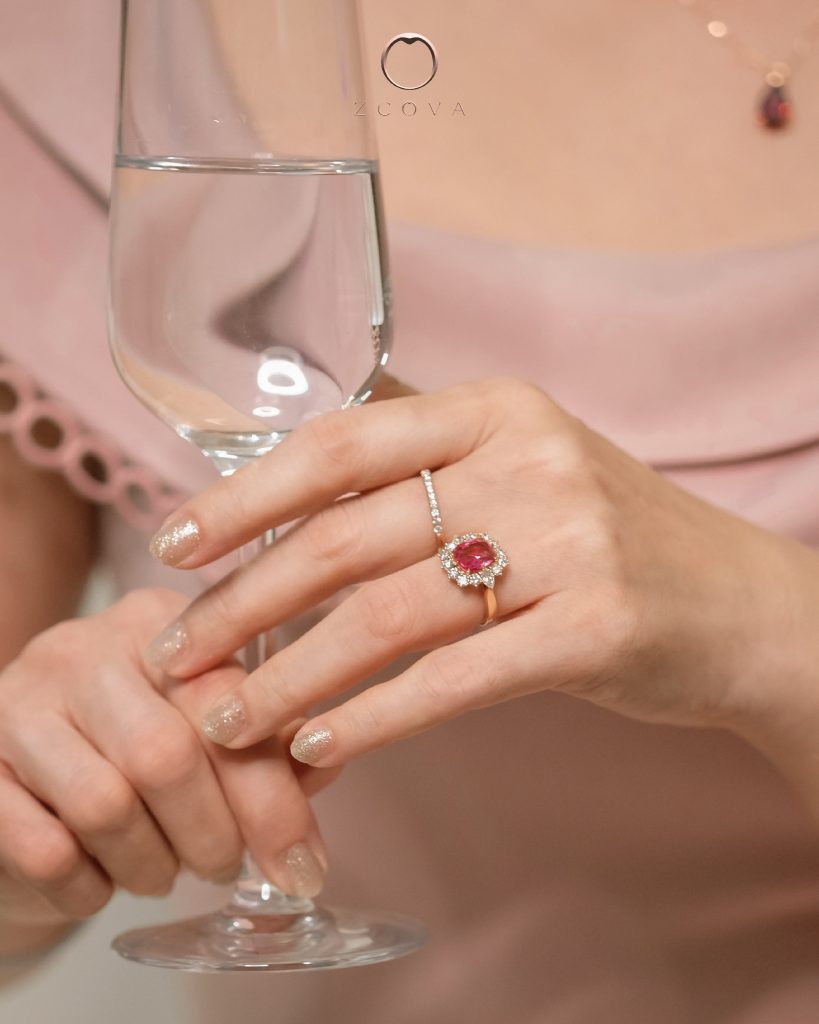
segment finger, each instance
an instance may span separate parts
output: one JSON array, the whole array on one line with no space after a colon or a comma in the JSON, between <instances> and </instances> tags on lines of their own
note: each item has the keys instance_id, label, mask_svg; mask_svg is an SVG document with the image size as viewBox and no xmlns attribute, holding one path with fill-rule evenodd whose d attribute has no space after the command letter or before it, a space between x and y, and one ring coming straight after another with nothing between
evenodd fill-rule
<instances>
[{"instance_id":1,"label":"finger","mask_svg":"<svg viewBox=\"0 0 819 1024\"><path fill-rule=\"evenodd\" d=\"M316 625L260 667L205 716L201 727L212 739L236 749L250 746L318 703L327 700L393 662L400 655L450 642L477 626L484 617L484 599L475 587L458 588L444 576L439 560L435 556L385 578L365 584ZM537 598L539 584L530 566L525 566L498 583L500 612L506 615L518 610Z\"/></svg>"},{"instance_id":2,"label":"finger","mask_svg":"<svg viewBox=\"0 0 819 1024\"><path fill-rule=\"evenodd\" d=\"M206 748L227 800L239 824L246 844L263 873L283 891L291 895L312 898L320 893L327 868L327 854L306 793L320 788L321 771L301 780L284 745L275 738L248 751L228 751L206 740ZM164 693L192 725L200 721L204 708L223 697L244 677L243 670L228 665L196 678L194 685L180 683L168 677L164 681ZM294 732L294 722L282 733L288 740Z\"/></svg>"},{"instance_id":3,"label":"finger","mask_svg":"<svg viewBox=\"0 0 819 1024\"><path fill-rule=\"evenodd\" d=\"M308 763L324 767L343 764L364 753L411 736L463 713L544 688L545 675L541 660L531 655L531 626L525 613L494 628L428 654L394 679L374 686L356 695L341 705L316 717L302 728L291 746L292 755ZM557 661L550 683L554 685L562 669Z\"/></svg>"},{"instance_id":4,"label":"finger","mask_svg":"<svg viewBox=\"0 0 819 1024\"><path fill-rule=\"evenodd\" d=\"M163 895L171 888L178 869L177 861L159 829L134 789L118 770L61 718L41 723L34 745L21 743L14 752L14 771L21 782L38 798L47 804L80 841L83 847L118 885L137 895Z\"/></svg>"},{"instance_id":5,"label":"finger","mask_svg":"<svg viewBox=\"0 0 819 1024\"><path fill-rule=\"evenodd\" d=\"M42 895L53 908L70 918L86 918L99 911L109 900L114 891L111 882L85 852L71 832L18 782L3 771L0 775L0 805L3 809L0 819L0 862L11 876L26 883Z\"/></svg>"},{"instance_id":6,"label":"finger","mask_svg":"<svg viewBox=\"0 0 819 1024\"><path fill-rule=\"evenodd\" d=\"M314 767L297 761L291 758L294 773L305 796L309 798L314 796L321 792L337 780L343 770L343 766L325 767Z\"/></svg>"},{"instance_id":7,"label":"finger","mask_svg":"<svg viewBox=\"0 0 819 1024\"><path fill-rule=\"evenodd\" d=\"M152 541L152 553L164 563L188 569L210 562L267 530L316 511L344 494L372 489L413 476L427 465L434 467L460 459L477 445L486 420L483 402L476 401L474 389L463 387L432 395L418 395L325 414L303 424L272 451L194 497L168 519Z\"/></svg>"},{"instance_id":8,"label":"finger","mask_svg":"<svg viewBox=\"0 0 819 1024\"><path fill-rule=\"evenodd\" d=\"M256 559L241 566L196 599L150 646L145 657L160 668L179 677L197 674L219 663L253 637L305 612L344 587L397 571L434 553L436 546L422 481L417 477L364 495L339 500L287 533ZM452 523L459 523L453 503ZM442 493L446 494L447 482L443 480Z\"/></svg>"},{"instance_id":9,"label":"finger","mask_svg":"<svg viewBox=\"0 0 819 1024\"><path fill-rule=\"evenodd\" d=\"M201 878L219 880L235 876L241 860L242 846L241 833L199 737L182 714L134 672L125 671L114 680L102 676L96 686L84 689L71 710L78 727L131 784L150 811L179 861Z\"/></svg>"},{"instance_id":10,"label":"finger","mask_svg":"<svg viewBox=\"0 0 819 1024\"><path fill-rule=\"evenodd\" d=\"M221 662L247 640L309 610L344 587L390 574L430 556L436 549L426 494L419 476L368 493L339 500L301 523L251 562L241 566L195 600L149 647L145 657L156 666L181 678L197 674ZM473 491L463 492L462 475L480 481L480 471L468 458L459 464L458 472L446 469L436 475L436 490L446 512L447 533L454 535L476 529Z\"/></svg>"},{"instance_id":11,"label":"finger","mask_svg":"<svg viewBox=\"0 0 819 1024\"><path fill-rule=\"evenodd\" d=\"M248 848L263 874L287 894L312 899L322 890L328 865L327 854L314 816L287 753L275 738L247 750L229 751L214 746L213 754L231 804L244 825Z\"/></svg>"}]
</instances>

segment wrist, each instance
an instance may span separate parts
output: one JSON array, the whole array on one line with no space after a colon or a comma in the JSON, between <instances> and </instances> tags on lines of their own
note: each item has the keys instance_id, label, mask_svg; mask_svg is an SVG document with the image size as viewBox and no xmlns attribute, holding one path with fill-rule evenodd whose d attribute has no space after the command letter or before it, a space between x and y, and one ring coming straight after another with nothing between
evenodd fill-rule
<instances>
[{"instance_id":1,"label":"wrist","mask_svg":"<svg viewBox=\"0 0 819 1024\"><path fill-rule=\"evenodd\" d=\"M730 727L767 757L803 795L819 818L819 619L819 554L789 539L772 536L760 562L755 586L754 612L749 615L738 670L745 677L737 688L744 697Z\"/></svg>"}]
</instances>

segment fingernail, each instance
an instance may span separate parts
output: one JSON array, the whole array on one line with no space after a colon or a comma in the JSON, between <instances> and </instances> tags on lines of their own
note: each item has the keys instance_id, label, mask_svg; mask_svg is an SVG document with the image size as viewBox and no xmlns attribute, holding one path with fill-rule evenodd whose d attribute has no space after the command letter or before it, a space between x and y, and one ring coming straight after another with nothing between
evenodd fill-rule
<instances>
[{"instance_id":1,"label":"fingernail","mask_svg":"<svg viewBox=\"0 0 819 1024\"><path fill-rule=\"evenodd\" d=\"M182 622L178 620L168 625L150 644L146 650L144 656L146 663L162 671L169 671L188 645L188 634Z\"/></svg>"},{"instance_id":2,"label":"fingernail","mask_svg":"<svg viewBox=\"0 0 819 1024\"><path fill-rule=\"evenodd\" d=\"M292 756L299 761L311 765L317 764L332 746L333 736L332 732L326 728L319 728L296 736L291 744L290 751Z\"/></svg>"},{"instance_id":3,"label":"fingernail","mask_svg":"<svg viewBox=\"0 0 819 1024\"><path fill-rule=\"evenodd\" d=\"M200 533L198 524L191 518L180 521L172 520L161 528L150 541L150 553L161 562L170 566L176 566L195 551L200 542Z\"/></svg>"},{"instance_id":4,"label":"fingernail","mask_svg":"<svg viewBox=\"0 0 819 1024\"><path fill-rule=\"evenodd\" d=\"M202 719L200 727L203 733L213 742L224 745L230 742L237 737L246 724L246 715L245 706L242 700L234 695L211 708Z\"/></svg>"},{"instance_id":5,"label":"fingernail","mask_svg":"<svg viewBox=\"0 0 819 1024\"><path fill-rule=\"evenodd\" d=\"M306 843L301 842L292 846L284 856L284 875L285 879L283 889L286 895L304 898L313 898L321 892L324 882L324 869L317 857Z\"/></svg>"}]
</instances>

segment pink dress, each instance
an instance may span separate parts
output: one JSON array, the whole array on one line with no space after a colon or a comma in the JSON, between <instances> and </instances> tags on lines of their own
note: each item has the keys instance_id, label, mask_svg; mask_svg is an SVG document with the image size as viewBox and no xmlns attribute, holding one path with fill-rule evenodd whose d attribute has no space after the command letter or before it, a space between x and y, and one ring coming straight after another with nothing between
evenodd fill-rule
<instances>
[{"instance_id":1,"label":"pink dress","mask_svg":"<svg viewBox=\"0 0 819 1024\"><path fill-rule=\"evenodd\" d=\"M796 799L761 757L727 733L644 725L556 694L542 694L481 711L359 761L317 802L333 865L327 899L406 910L428 921L433 938L421 954L379 968L296 976L180 977L192 1023L241 1019L242 1024L386 1024L808 1024L819 1019L819 837ZM768 527L819 545L819 237L786 246L702 254L636 254L523 247L393 222L389 225L397 320L395 374L422 388L498 373L528 376L587 422L696 493ZM106 193L109 136L101 95L114 53L94 51L80 30L84 17L106 25L112 15L96 0L57 5L0 0L0 17L15 9L14 43L0 30L0 86L30 122L27 131L0 106L1 357L0 422L30 459L62 467L82 493L108 504L104 533L123 587L179 577L157 569L144 554L145 530L185 492L210 479L204 462L131 400L109 366L104 323L105 213L91 192ZM32 441L32 408L62 424L65 444L47 452ZM89 180L86 189L67 173L43 142ZM70 63L62 41L77 39Z\"/></svg>"}]
</instances>

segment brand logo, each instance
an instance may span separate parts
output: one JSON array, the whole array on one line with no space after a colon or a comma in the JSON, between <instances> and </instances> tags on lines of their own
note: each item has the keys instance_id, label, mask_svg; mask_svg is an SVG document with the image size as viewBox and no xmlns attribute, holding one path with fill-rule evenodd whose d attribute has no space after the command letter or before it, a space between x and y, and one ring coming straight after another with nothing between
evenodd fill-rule
<instances>
[{"instance_id":1,"label":"brand logo","mask_svg":"<svg viewBox=\"0 0 819 1024\"><path fill-rule=\"evenodd\" d=\"M429 85L438 73L438 56L435 46L428 38L416 32L407 32L396 35L387 42L381 54L380 65L384 78L394 87L403 91L417 91ZM380 117L389 117L394 114L406 118L413 118L418 115L436 118L441 115L452 117L466 117L466 112L460 101L443 101L436 97L423 103L408 99L394 107L392 101L385 99L373 104L374 111ZM367 116L369 106L363 101L355 101L354 116Z\"/></svg>"},{"instance_id":2,"label":"brand logo","mask_svg":"<svg viewBox=\"0 0 819 1024\"><path fill-rule=\"evenodd\" d=\"M397 35L392 38L383 49L380 62L382 72L385 78L394 86L405 91L414 91L422 88L430 83L438 72L438 60L435 48L430 40L421 34L409 32ZM426 49L429 60L429 69L427 74L426 69L420 75L426 75L414 84L406 84L398 79L402 72L395 69L392 75L388 69L388 63L397 64L396 59L390 61L390 57L397 46L404 47L412 47L419 43Z\"/></svg>"}]
</instances>

